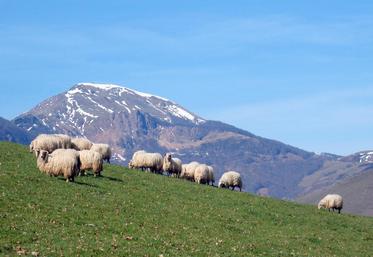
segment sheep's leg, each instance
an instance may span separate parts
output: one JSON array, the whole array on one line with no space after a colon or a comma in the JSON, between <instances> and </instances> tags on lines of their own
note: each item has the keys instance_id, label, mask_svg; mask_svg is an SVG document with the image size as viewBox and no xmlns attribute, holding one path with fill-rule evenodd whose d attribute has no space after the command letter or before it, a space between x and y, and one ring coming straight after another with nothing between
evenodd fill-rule
<instances>
[{"instance_id":1,"label":"sheep's leg","mask_svg":"<svg viewBox=\"0 0 373 257\"><path fill-rule=\"evenodd\" d=\"M339 215L341 213L341 209L339 207L338 211Z\"/></svg>"},{"instance_id":2,"label":"sheep's leg","mask_svg":"<svg viewBox=\"0 0 373 257\"><path fill-rule=\"evenodd\" d=\"M236 186L232 186L232 191L234 191L235 187Z\"/></svg>"}]
</instances>

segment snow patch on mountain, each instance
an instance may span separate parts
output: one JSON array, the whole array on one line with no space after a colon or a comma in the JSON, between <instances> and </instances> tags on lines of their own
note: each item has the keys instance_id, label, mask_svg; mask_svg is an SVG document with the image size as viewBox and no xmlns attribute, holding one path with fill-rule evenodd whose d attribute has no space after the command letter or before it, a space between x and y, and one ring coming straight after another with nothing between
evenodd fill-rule
<instances>
[{"instance_id":1,"label":"snow patch on mountain","mask_svg":"<svg viewBox=\"0 0 373 257\"><path fill-rule=\"evenodd\" d=\"M108 108L104 101L98 101L96 98L97 95L92 93L98 93L95 89L107 91L110 96L105 96L106 101L113 102L120 106L120 108L131 114L131 110L142 110L143 108L148 109L144 106L140 107L135 104L128 105L127 100L123 94L144 98L143 102L160 114L161 119L172 122L169 116L173 116L182 119L190 121L196 124L200 124L206 121L194 115L168 99L147 93L145 93L118 85L114 84L88 83L85 82L77 84L70 90L66 93L67 100L69 104L67 108L72 119L77 111L82 115L88 116L95 119L97 116L90 114L82 109L74 99L74 95L80 94L90 101L96 106L112 114L115 110Z\"/></svg>"},{"instance_id":2,"label":"snow patch on mountain","mask_svg":"<svg viewBox=\"0 0 373 257\"><path fill-rule=\"evenodd\" d=\"M109 84L93 83L81 82L83 83L78 83L77 86L87 86L105 90L118 89L120 90L119 94L121 97L122 93L133 93L146 98L150 98L152 97L157 98L164 101L173 102L168 99L155 95L154 95L147 93L142 92L125 87L119 85L113 84Z\"/></svg>"},{"instance_id":3,"label":"snow patch on mountain","mask_svg":"<svg viewBox=\"0 0 373 257\"><path fill-rule=\"evenodd\" d=\"M121 88L120 86L113 84L108 84L92 83L78 83L77 86L87 86L94 87L100 89L106 90L110 90L114 88Z\"/></svg>"},{"instance_id":4,"label":"snow patch on mountain","mask_svg":"<svg viewBox=\"0 0 373 257\"><path fill-rule=\"evenodd\" d=\"M373 151L369 151L371 152L364 152L360 153L360 163L373 163Z\"/></svg>"},{"instance_id":5,"label":"snow patch on mountain","mask_svg":"<svg viewBox=\"0 0 373 257\"><path fill-rule=\"evenodd\" d=\"M190 113L183 109L175 105L171 105L167 106L167 108L173 115L178 117L187 119L193 121L197 118L196 117Z\"/></svg>"}]
</instances>

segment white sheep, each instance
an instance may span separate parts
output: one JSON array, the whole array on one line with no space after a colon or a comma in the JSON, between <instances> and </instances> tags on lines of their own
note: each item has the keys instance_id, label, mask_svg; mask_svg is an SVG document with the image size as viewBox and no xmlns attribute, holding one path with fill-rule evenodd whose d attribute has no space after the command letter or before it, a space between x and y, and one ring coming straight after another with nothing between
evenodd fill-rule
<instances>
[{"instance_id":1,"label":"white sheep","mask_svg":"<svg viewBox=\"0 0 373 257\"><path fill-rule=\"evenodd\" d=\"M211 181L211 185L213 186L215 182L214 175L214 170L212 166L207 166L208 168L208 183L209 185Z\"/></svg>"},{"instance_id":2,"label":"white sheep","mask_svg":"<svg viewBox=\"0 0 373 257\"><path fill-rule=\"evenodd\" d=\"M111 153L111 149L108 144L93 144L90 150L96 151L102 155L103 160L105 160L109 163L110 163Z\"/></svg>"},{"instance_id":3,"label":"white sheep","mask_svg":"<svg viewBox=\"0 0 373 257\"><path fill-rule=\"evenodd\" d=\"M62 148L65 149L71 148L71 139L69 136L60 134L40 134L31 142L30 147L30 152L35 152L35 154L40 151L43 150L47 151L48 153L52 153L54 150Z\"/></svg>"},{"instance_id":4,"label":"white sheep","mask_svg":"<svg viewBox=\"0 0 373 257\"><path fill-rule=\"evenodd\" d=\"M209 178L209 169L207 165L203 164L199 164L195 169L194 177L194 181L199 184L208 184Z\"/></svg>"},{"instance_id":5,"label":"white sheep","mask_svg":"<svg viewBox=\"0 0 373 257\"><path fill-rule=\"evenodd\" d=\"M88 170L92 170L94 174L95 178L97 175L100 176L103 169L103 159L101 154L95 151L89 150L83 150L78 152L79 154L81 165L80 170L80 174L84 176L84 171Z\"/></svg>"},{"instance_id":6,"label":"white sheep","mask_svg":"<svg viewBox=\"0 0 373 257\"><path fill-rule=\"evenodd\" d=\"M145 170L149 169L152 172L159 173L163 172L162 171L163 160L161 154L157 153L148 153L142 150L134 153L132 158L130 162L129 163L129 168L134 169L138 169Z\"/></svg>"},{"instance_id":7,"label":"white sheep","mask_svg":"<svg viewBox=\"0 0 373 257\"><path fill-rule=\"evenodd\" d=\"M67 135L61 134L53 134L59 139L57 139L59 146L59 148L63 149L67 149L71 148L71 137Z\"/></svg>"},{"instance_id":8,"label":"white sheep","mask_svg":"<svg viewBox=\"0 0 373 257\"><path fill-rule=\"evenodd\" d=\"M343 197L337 194L327 194L323 199L322 198L318 204L318 209L325 208L329 210L329 212L331 208L333 211L333 213L335 209L339 211L337 212L340 213L342 208L343 208Z\"/></svg>"},{"instance_id":9,"label":"white sheep","mask_svg":"<svg viewBox=\"0 0 373 257\"><path fill-rule=\"evenodd\" d=\"M180 178L183 178L192 181L194 181L194 175L196 167L201 163L195 162L191 162L188 164L183 164L182 166L182 170L180 176Z\"/></svg>"},{"instance_id":10,"label":"white sheep","mask_svg":"<svg viewBox=\"0 0 373 257\"><path fill-rule=\"evenodd\" d=\"M37 166L39 170L48 174L51 176L58 176L63 175L67 182L74 181L74 177L79 173L80 169L80 164L79 153L72 149L58 149L50 154L45 150L38 150Z\"/></svg>"},{"instance_id":11,"label":"white sheep","mask_svg":"<svg viewBox=\"0 0 373 257\"><path fill-rule=\"evenodd\" d=\"M91 141L85 138L77 137L71 139L71 148L72 148L78 151L85 150L90 150L92 146L93 145Z\"/></svg>"},{"instance_id":12,"label":"white sheep","mask_svg":"<svg viewBox=\"0 0 373 257\"><path fill-rule=\"evenodd\" d=\"M228 171L223 174L219 181L219 185L218 183L219 188L228 188L232 187L232 191L233 189L234 191L235 187L239 187L240 191L242 190L242 181L241 176L238 172L234 171Z\"/></svg>"},{"instance_id":13,"label":"white sheep","mask_svg":"<svg viewBox=\"0 0 373 257\"><path fill-rule=\"evenodd\" d=\"M182 169L182 163L180 159L176 158L172 158L172 156L170 153L166 153L163 159L163 170L169 174L170 175L174 175L177 177L179 177L181 173Z\"/></svg>"}]
</instances>

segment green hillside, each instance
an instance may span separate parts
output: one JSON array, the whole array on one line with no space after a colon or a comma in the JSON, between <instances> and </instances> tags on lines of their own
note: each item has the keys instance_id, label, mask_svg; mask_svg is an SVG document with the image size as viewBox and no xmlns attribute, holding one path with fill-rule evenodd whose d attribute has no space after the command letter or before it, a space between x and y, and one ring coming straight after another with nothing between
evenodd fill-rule
<instances>
[{"instance_id":1,"label":"green hillside","mask_svg":"<svg viewBox=\"0 0 373 257\"><path fill-rule=\"evenodd\" d=\"M130 170L113 165L105 166L103 177L97 178L90 176L76 178L76 183L67 183L61 178L52 178L41 173L36 169L35 158L22 146L9 143L0 143L0 256L30 255L41 256L373 256L373 218L363 217L319 211L313 206L303 205L271 199L258 197L248 194L199 185L173 178Z\"/></svg>"}]
</instances>

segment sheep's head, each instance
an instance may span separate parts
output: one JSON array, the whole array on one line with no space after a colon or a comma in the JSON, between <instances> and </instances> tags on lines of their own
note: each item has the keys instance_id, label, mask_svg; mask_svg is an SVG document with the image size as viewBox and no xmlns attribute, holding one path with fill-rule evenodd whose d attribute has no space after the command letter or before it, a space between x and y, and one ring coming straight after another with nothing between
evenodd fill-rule
<instances>
[{"instance_id":1,"label":"sheep's head","mask_svg":"<svg viewBox=\"0 0 373 257\"><path fill-rule=\"evenodd\" d=\"M38 157L40 157L43 161L47 161L48 157L48 152L44 150L39 150L37 151Z\"/></svg>"},{"instance_id":2,"label":"sheep's head","mask_svg":"<svg viewBox=\"0 0 373 257\"><path fill-rule=\"evenodd\" d=\"M226 187L224 183L220 182L219 181L218 187L221 188L225 188Z\"/></svg>"},{"instance_id":3,"label":"sheep's head","mask_svg":"<svg viewBox=\"0 0 373 257\"><path fill-rule=\"evenodd\" d=\"M169 161L170 163L172 159L172 155L170 153L166 153L165 156L165 160Z\"/></svg>"},{"instance_id":4,"label":"sheep's head","mask_svg":"<svg viewBox=\"0 0 373 257\"><path fill-rule=\"evenodd\" d=\"M129 168L132 169L134 168L134 166L132 162L132 160L131 160L128 165Z\"/></svg>"},{"instance_id":5,"label":"sheep's head","mask_svg":"<svg viewBox=\"0 0 373 257\"><path fill-rule=\"evenodd\" d=\"M318 209L325 208L325 201L321 200L318 204Z\"/></svg>"}]
</instances>

